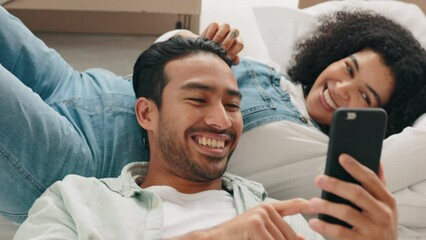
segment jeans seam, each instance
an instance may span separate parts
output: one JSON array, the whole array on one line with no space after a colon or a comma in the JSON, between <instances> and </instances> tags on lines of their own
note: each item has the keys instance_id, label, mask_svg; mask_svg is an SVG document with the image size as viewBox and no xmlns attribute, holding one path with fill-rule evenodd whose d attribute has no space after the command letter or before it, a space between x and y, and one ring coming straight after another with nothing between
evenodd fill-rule
<instances>
[{"instance_id":1,"label":"jeans seam","mask_svg":"<svg viewBox=\"0 0 426 240\"><path fill-rule=\"evenodd\" d=\"M19 164L17 164L14 157L9 152L5 151L4 146L5 145L1 145L0 152L0 158L12 169L26 182L34 189L37 193L42 194L44 190L42 186Z\"/></svg>"}]
</instances>

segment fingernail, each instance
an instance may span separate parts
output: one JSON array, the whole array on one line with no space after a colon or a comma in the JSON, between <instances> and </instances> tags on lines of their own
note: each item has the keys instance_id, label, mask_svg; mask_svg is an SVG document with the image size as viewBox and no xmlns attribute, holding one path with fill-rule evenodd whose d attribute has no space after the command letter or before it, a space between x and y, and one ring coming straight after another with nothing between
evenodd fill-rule
<instances>
[{"instance_id":1,"label":"fingernail","mask_svg":"<svg viewBox=\"0 0 426 240\"><path fill-rule=\"evenodd\" d=\"M320 186L323 186L326 180L326 177L324 175L320 175L316 177L317 184Z\"/></svg>"},{"instance_id":2,"label":"fingernail","mask_svg":"<svg viewBox=\"0 0 426 240\"><path fill-rule=\"evenodd\" d=\"M352 158L346 155L343 157L342 158L341 162L342 160L344 164L351 165L355 163L355 160Z\"/></svg>"},{"instance_id":3,"label":"fingernail","mask_svg":"<svg viewBox=\"0 0 426 240\"><path fill-rule=\"evenodd\" d=\"M227 55L226 58L231 59L233 58L229 55Z\"/></svg>"}]
</instances>

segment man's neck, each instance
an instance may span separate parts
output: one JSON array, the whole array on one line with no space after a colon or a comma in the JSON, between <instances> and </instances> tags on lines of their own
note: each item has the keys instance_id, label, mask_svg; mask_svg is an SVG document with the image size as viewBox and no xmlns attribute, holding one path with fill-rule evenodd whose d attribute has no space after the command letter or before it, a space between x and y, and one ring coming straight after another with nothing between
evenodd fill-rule
<instances>
[{"instance_id":1,"label":"man's neck","mask_svg":"<svg viewBox=\"0 0 426 240\"><path fill-rule=\"evenodd\" d=\"M176 175L170 169L166 169L163 167L158 166L154 163L150 163L148 169L147 174L144 180L140 185L141 188L145 188L153 186L169 186L174 188L179 192L189 194L196 193L209 190L222 190L222 179L220 178L211 181L201 182L191 181Z\"/></svg>"}]
</instances>

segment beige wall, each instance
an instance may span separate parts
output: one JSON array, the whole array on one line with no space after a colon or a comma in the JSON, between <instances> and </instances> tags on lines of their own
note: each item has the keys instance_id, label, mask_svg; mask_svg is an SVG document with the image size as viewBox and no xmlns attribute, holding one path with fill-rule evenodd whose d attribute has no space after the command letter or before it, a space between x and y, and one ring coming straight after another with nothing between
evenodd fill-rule
<instances>
[{"instance_id":1,"label":"beige wall","mask_svg":"<svg viewBox=\"0 0 426 240\"><path fill-rule=\"evenodd\" d=\"M30 30L37 32L52 32L97 33L129 34L152 35L159 35L167 31L175 29L176 24L179 20L183 23L183 27L197 33L199 28L199 17L201 9L201 0L103 0L32 0L15 0L4 4L4 7L24 22Z\"/></svg>"}]
</instances>

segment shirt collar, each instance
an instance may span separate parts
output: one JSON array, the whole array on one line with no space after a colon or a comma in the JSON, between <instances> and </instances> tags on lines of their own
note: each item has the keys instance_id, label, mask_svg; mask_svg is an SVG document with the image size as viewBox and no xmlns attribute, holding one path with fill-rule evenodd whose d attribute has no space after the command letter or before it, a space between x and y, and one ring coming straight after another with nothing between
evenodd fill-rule
<instances>
[{"instance_id":1,"label":"shirt collar","mask_svg":"<svg viewBox=\"0 0 426 240\"><path fill-rule=\"evenodd\" d=\"M124 197L133 197L137 193L138 193L144 190L136 183L136 179L141 178L145 178L149 164L149 162L134 162L128 164L123 168L120 176L116 178L106 178L101 180L105 185L113 191L118 193ZM236 186L244 186L249 191L260 199L264 200L267 196L266 191L263 186L259 183L251 181L233 174L225 173L222 179L222 185L223 189L231 193L234 191Z\"/></svg>"}]
</instances>

